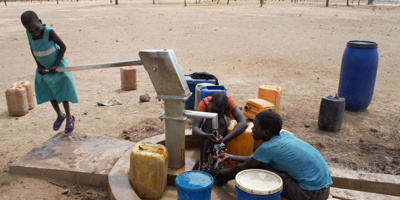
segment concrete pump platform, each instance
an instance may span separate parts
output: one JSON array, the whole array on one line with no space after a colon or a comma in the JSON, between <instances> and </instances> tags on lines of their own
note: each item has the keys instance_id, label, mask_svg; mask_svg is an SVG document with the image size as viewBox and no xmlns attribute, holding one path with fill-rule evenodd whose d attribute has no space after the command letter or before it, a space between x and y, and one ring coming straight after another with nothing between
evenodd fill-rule
<instances>
[{"instance_id":1,"label":"concrete pump platform","mask_svg":"<svg viewBox=\"0 0 400 200\"><path fill-rule=\"evenodd\" d=\"M107 176L115 164L125 152L131 148L135 143L127 141L94 135L87 134L83 134L76 132L66 135L62 131L48 140L15 161L10 166L10 173L18 175L31 176L82 184L96 186L102 186L106 187L108 184L108 180Z\"/></svg>"},{"instance_id":2,"label":"concrete pump platform","mask_svg":"<svg viewBox=\"0 0 400 200\"><path fill-rule=\"evenodd\" d=\"M130 199L140 199L131 187L128 174L129 170L130 149L134 146L134 142L75 132L69 135L66 135L60 132L45 142L18 159L10 165L10 173L17 175L30 176L81 184L86 185L108 187L110 198L119 200ZM396 200L400 199L400 179L398 175L374 174L356 171L344 170L330 167L331 173L334 184L331 189L331 195L339 199L385 199ZM232 180L222 187L213 186L212 191L212 199L236 199L235 182L236 181ZM191 130L185 130L186 150L186 159L199 159L199 154L200 140L196 137L191 135ZM177 195L176 187L172 186L167 186L162 199L176 199ZM143 140L148 142L165 144L165 135L159 135Z\"/></svg>"}]
</instances>

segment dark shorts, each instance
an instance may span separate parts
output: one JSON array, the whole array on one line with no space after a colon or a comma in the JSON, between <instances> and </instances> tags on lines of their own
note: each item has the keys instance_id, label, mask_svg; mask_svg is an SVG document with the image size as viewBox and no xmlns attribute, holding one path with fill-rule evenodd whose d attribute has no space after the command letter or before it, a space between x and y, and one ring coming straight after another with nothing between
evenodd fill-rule
<instances>
[{"instance_id":1,"label":"dark shorts","mask_svg":"<svg viewBox=\"0 0 400 200\"><path fill-rule=\"evenodd\" d=\"M299 183L285 172L281 171L278 170L274 168L269 164L268 164L263 163L259 165L259 168L268 170L273 172L277 174L282 178L283 182L283 190L281 194L281 196L289 200L325 200L329 197L330 189L328 185L328 187L317 190L308 190L302 189L299 185Z\"/></svg>"}]
</instances>

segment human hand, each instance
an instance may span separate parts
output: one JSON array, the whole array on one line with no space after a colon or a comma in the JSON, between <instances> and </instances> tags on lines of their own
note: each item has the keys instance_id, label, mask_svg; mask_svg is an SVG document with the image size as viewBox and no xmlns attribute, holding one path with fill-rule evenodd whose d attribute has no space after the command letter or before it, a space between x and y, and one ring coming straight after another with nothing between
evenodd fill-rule
<instances>
[{"instance_id":1,"label":"human hand","mask_svg":"<svg viewBox=\"0 0 400 200\"><path fill-rule=\"evenodd\" d=\"M56 69L57 71L57 66L54 66L54 65L50 67L49 70L50 73L56 73L57 72Z\"/></svg>"},{"instance_id":2,"label":"human hand","mask_svg":"<svg viewBox=\"0 0 400 200\"><path fill-rule=\"evenodd\" d=\"M217 156L214 156L214 159L219 159L217 160L221 163L229 159L229 154L227 153L222 153Z\"/></svg>"},{"instance_id":3,"label":"human hand","mask_svg":"<svg viewBox=\"0 0 400 200\"><path fill-rule=\"evenodd\" d=\"M37 69L38 73L41 75L47 74L46 73L45 68L39 66Z\"/></svg>"},{"instance_id":4,"label":"human hand","mask_svg":"<svg viewBox=\"0 0 400 200\"><path fill-rule=\"evenodd\" d=\"M223 138L221 135L217 138L214 134L210 133L208 134L206 134L206 138L214 143L220 143L222 142L222 138Z\"/></svg>"}]
</instances>

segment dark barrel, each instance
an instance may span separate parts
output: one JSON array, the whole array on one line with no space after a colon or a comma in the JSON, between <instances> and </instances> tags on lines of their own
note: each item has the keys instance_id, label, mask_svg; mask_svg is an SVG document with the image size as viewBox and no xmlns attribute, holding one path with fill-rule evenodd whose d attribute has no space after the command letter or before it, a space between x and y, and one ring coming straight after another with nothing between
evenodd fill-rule
<instances>
[{"instance_id":1,"label":"dark barrel","mask_svg":"<svg viewBox=\"0 0 400 200\"><path fill-rule=\"evenodd\" d=\"M338 131L341 127L343 120L346 102L344 98L336 96L334 97L330 95L329 95L322 97L320 108L318 123L318 127L320 130L332 132Z\"/></svg>"},{"instance_id":2,"label":"dark barrel","mask_svg":"<svg viewBox=\"0 0 400 200\"><path fill-rule=\"evenodd\" d=\"M351 111L361 111L367 109L372 99L378 66L379 57L377 49L379 44L369 41L352 40L347 42L347 46L344 52L342 60L338 93L340 97L344 97L346 100L346 105L345 109Z\"/></svg>"}]
</instances>

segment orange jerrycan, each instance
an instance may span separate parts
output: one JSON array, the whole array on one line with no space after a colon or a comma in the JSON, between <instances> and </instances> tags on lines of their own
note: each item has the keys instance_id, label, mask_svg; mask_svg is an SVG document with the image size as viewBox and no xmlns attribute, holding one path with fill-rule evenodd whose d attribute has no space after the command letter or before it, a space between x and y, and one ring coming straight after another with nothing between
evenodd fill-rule
<instances>
[{"instance_id":1,"label":"orange jerrycan","mask_svg":"<svg viewBox=\"0 0 400 200\"><path fill-rule=\"evenodd\" d=\"M129 179L132 186L137 195L142 199L160 199L163 195L167 182L168 159L168 155L166 147L160 144L155 144L148 142L141 142L136 144L131 152L130 160Z\"/></svg>"},{"instance_id":2,"label":"orange jerrycan","mask_svg":"<svg viewBox=\"0 0 400 200\"><path fill-rule=\"evenodd\" d=\"M253 123L249 121L247 129L242 133L242 134L231 140L226 144L227 153L235 155L244 156L251 156L253 152L253 145L254 139L253 141L252 133ZM228 134L232 131L235 126L236 126L237 122L236 120L231 120L229 125L228 128ZM229 168L236 166L236 165L240 164L239 162L231 161L226 161L225 166Z\"/></svg>"},{"instance_id":3,"label":"orange jerrycan","mask_svg":"<svg viewBox=\"0 0 400 200\"><path fill-rule=\"evenodd\" d=\"M263 99L271 103L275 106L274 112L279 113L280 109L281 92L282 90L280 87L267 85L263 85L259 87L258 92L258 97L259 99Z\"/></svg>"},{"instance_id":4,"label":"orange jerrycan","mask_svg":"<svg viewBox=\"0 0 400 200\"><path fill-rule=\"evenodd\" d=\"M32 110L35 106L34 98L33 96L33 92L30 81L20 81L12 84L14 85L12 86L17 87L24 87L26 89L27 97L28 102L29 110Z\"/></svg>"},{"instance_id":5,"label":"orange jerrycan","mask_svg":"<svg viewBox=\"0 0 400 200\"><path fill-rule=\"evenodd\" d=\"M265 110L274 110L275 106L270 102L263 99L248 99L248 100L244 108L243 113L247 118L254 120L255 116L260 112L264 111Z\"/></svg>"},{"instance_id":6,"label":"orange jerrycan","mask_svg":"<svg viewBox=\"0 0 400 200\"><path fill-rule=\"evenodd\" d=\"M7 104L8 110L10 116L22 116L26 114L29 110L28 100L27 97L26 88L25 88L21 86L12 85L11 87L7 89L5 93L6 97Z\"/></svg>"}]
</instances>

